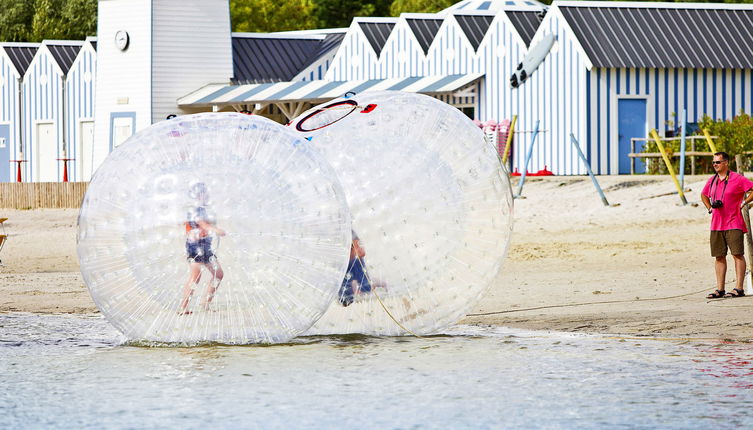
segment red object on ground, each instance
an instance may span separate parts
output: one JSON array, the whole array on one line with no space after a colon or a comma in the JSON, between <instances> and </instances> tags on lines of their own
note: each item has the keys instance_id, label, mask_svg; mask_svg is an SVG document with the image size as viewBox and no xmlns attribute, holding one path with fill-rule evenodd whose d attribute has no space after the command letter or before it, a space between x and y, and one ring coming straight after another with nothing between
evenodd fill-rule
<instances>
[{"instance_id":1,"label":"red object on ground","mask_svg":"<svg viewBox=\"0 0 753 430\"><path fill-rule=\"evenodd\" d=\"M511 173L511 176L521 176L521 173L519 173L517 168L515 168L513 173Z\"/></svg>"},{"instance_id":2,"label":"red object on ground","mask_svg":"<svg viewBox=\"0 0 753 430\"><path fill-rule=\"evenodd\" d=\"M8 161L17 163L17 182L22 182L21 167L21 163L26 162L28 161L26 160L10 160Z\"/></svg>"},{"instance_id":3,"label":"red object on ground","mask_svg":"<svg viewBox=\"0 0 753 430\"><path fill-rule=\"evenodd\" d=\"M68 169L67 167L68 161L76 160L73 158L59 158L56 160L61 161L65 162L64 163L64 169L63 182L68 182L68 173L67 175Z\"/></svg>"},{"instance_id":4,"label":"red object on ground","mask_svg":"<svg viewBox=\"0 0 753 430\"><path fill-rule=\"evenodd\" d=\"M552 172L548 170L546 164L543 170L540 170L536 173L532 175L536 176L553 176L553 172Z\"/></svg>"}]
</instances>

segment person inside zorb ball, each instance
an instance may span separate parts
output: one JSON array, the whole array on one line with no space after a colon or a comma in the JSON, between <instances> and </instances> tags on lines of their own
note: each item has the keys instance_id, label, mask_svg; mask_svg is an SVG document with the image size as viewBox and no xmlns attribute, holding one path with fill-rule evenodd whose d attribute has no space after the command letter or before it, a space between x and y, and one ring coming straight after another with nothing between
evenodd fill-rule
<instances>
[{"instance_id":1,"label":"person inside zorb ball","mask_svg":"<svg viewBox=\"0 0 753 430\"><path fill-rule=\"evenodd\" d=\"M158 123L134 135L107 157L90 182L79 216L77 249L83 277L93 298L105 317L130 339L181 343L214 342L233 343L284 342L308 329L337 297L337 286L346 270L351 239L350 218L343 192L331 167L302 139L287 128L264 118L228 113L209 113L184 116Z\"/></svg>"},{"instance_id":2,"label":"person inside zorb ball","mask_svg":"<svg viewBox=\"0 0 753 430\"><path fill-rule=\"evenodd\" d=\"M337 296L326 313L306 334L322 334L355 332L375 335L426 334L437 332L461 319L487 291L500 271L512 232L512 194L508 176L501 164L495 148L486 141L481 130L459 110L429 96L392 91L362 93L316 106L292 121L290 125L310 142L334 168L343 187L351 213L352 225L349 265Z\"/></svg>"}]
</instances>

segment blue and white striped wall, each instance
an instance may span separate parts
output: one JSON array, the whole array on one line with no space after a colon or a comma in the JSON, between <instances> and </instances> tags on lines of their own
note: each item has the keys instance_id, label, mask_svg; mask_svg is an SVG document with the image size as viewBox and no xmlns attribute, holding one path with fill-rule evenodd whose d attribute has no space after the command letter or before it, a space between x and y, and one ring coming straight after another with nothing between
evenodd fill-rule
<instances>
[{"instance_id":1,"label":"blue and white striped wall","mask_svg":"<svg viewBox=\"0 0 753 430\"><path fill-rule=\"evenodd\" d=\"M66 117L67 125L66 129L67 141L69 145L69 158L76 159L69 164L69 179L79 181L89 181L95 169L93 163L93 144L94 104L94 95L96 72L96 51L92 43L97 39L87 39L67 75L66 82Z\"/></svg>"},{"instance_id":2,"label":"blue and white striped wall","mask_svg":"<svg viewBox=\"0 0 753 430\"><path fill-rule=\"evenodd\" d=\"M19 155L18 135L20 124L19 98L18 94L19 86L19 75L15 67L9 58L5 54L1 47L0 50L0 137L5 139L0 148L0 182L16 181L15 169L16 165L11 163L10 160L18 159Z\"/></svg>"},{"instance_id":3,"label":"blue and white striped wall","mask_svg":"<svg viewBox=\"0 0 753 430\"><path fill-rule=\"evenodd\" d=\"M485 73L484 77L475 88L477 96L470 104L468 98L437 97L458 107L471 105L475 108L475 119L500 121L518 114L519 120L517 128L522 131L531 130L535 121L541 114L530 101L541 97L539 93L545 89L543 85L537 84L537 74L521 89L515 90L509 87L509 78L526 53L527 48L505 13L497 13L477 51L474 50L453 15L447 15L426 55L407 24L406 18L422 16L415 14L401 14L378 59L357 23L361 21L380 22L374 18L357 18L351 26L327 75L327 79L336 80L367 79L454 74ZM520 134L512 150L515 155L524 154L523 142L528 142L525 134ZM488 12L466 12L458 14L474 14L492 15ZM512 158L517 162L523 155Z\"/></svg>"},{"instance_id":4,"label":"blue and white striped wall","mask_svg":"<svg viewBox=\"0 0 753 430\"><path fill-rule=\"evenodd\" d=\"M556 174L585 174L585 168L578 160L569 138L570 132L576 136L595 174L619 174L618 100L623 99L645 99L647 103L647 129L655 128L664 136L667 121L671 121L675 127L683 109L687 109L688 122L697 122L706 114L715 119L730 119L741 110L750 113L753 96L753 82L750 70L694 69L593 68L578 41L571 33L558 9L551 7L532 43L548 32L556 34L557 44L530 81L522 87L533 87L531 114L519 117L528 129L534 117L539 117L546 132L542 134L536 144L530 170L535 171L547 164ZM522 143L519 139L514 149L523 150ZM522 160L518 156L514 162L522 169Z\"/></svg>"}]
</instances>

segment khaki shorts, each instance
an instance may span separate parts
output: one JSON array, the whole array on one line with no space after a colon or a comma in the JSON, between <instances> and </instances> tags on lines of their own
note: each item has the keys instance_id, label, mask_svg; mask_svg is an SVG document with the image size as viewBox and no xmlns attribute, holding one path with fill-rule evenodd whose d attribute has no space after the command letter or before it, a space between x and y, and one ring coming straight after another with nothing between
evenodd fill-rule
<instances>
[{"instance_id":1,"label":"khaki shorts","mask_svg":"<svg viewBox=\"0 0 753 430\"><path fill-rule=\"evenodd\" d=\"M710 231L710 245L711 255L715 257L727 256L727 249L729 248L731 255L744 255L744 235L742 231L738 229L733 230L717 231Z\"/></svg>"}]
</instances>

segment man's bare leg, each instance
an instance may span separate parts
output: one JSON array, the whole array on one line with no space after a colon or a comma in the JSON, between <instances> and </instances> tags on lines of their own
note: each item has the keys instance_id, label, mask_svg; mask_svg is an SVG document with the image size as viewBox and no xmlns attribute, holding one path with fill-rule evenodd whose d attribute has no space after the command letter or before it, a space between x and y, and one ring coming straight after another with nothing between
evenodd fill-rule
<instances>
[{"instance_id":1,"label":"man's bare leg","mask_svg":"<svg viewBox=\"0 0 753 430\"><path fill-rule=\"evenodd\" d=\"M716 257L715 266L716 277L717 283L717 288L720 292L725 290L725 283L727 267L727 261L726 256Z\"/></svg>"},{"instance_id":2,"label":"man's bare leg","mask_svg":"<svg viewBox=\"0 0 753 430\"><path fill-rule=\"evenodd\" d=\"M744 291L744 280L746 268L746 263L743 255L733 255L735 265L736 275L737 276L736 281L736 288L741 291Z\"/></svg>"}]
</instances>

